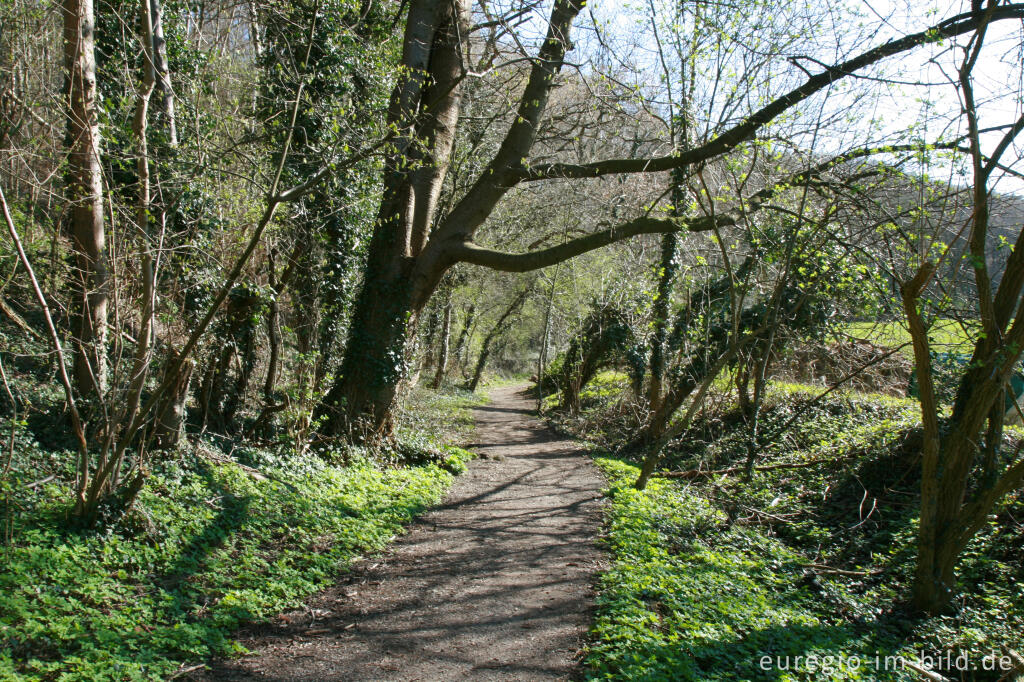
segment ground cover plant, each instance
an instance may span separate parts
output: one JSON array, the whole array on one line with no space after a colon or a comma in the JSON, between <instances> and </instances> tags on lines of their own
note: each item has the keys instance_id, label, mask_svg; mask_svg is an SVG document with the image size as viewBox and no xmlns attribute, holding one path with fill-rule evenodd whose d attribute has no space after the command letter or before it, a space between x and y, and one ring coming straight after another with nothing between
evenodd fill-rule
<instances>
[{"instance_id":1,"label":"ground cover plant","mask_svg":"<svg viewBox=\"0 0 1024 682\"><path fill-rule=\"evenodd\" d=\"M473 455L452 444L473 421L467 408L478 401L465 394L414 392L396 429L407 437L402 447L422 452L418 465L397 467L361 449L311 456L251 447L219 448L210 439L197 440L182 453L158 464L130 511L111 515L98 531L73 529L65 523L68 473L59 466L68 459L41 446L24 424L18 430L16 455L3 492L5 541L0 583L0 679L73 679L88 680L163 679L210 658L242 652L230 636L239 626L300 605L303 599L330 584L364 553L379 551L419 512L439 501L449 483ZM51 479L27 489L24 473L38 474L40 462L51 463Z\"/></svg>"},{"instance_id":2,"label":"ground cover plant","mask_svg":"<svg viewBox=\"0 0 1024 682\"><path fill-rule=\"evenodd\" d=\"M775 384L765 401L765 433L792 421L785 433L763 445L752 480L741 477L749 435L734 407L696 421L686 436L672 445L664 470L685 473L674 478L654 477L643 492L632 487L639 471L635 461L596 450L596 461L609 480L608 544L614 559L599 585L598 611L587 656L588 674L594 679L790 680L803 679L918 680L920 672L888 657L901 656L915 666L932 668L952 679L990 680L1015 679L1024 645L1024 599L1018 586L1024 577L1024 501L1019 494L1008 498L986 529L974 539L962 559L956 607L945 616L913 617L905 604L914 569L920 438L913 401L870 394L832 394L794 417L820 390L793 384ZM927 657L954 651L952 667ZM955 658L963 652L971 671L957 671ZM1017 448L1021 433L1007 434L1007 448ZM591 400L592 416L613 408Z\"/></svg>"}]
</instances>

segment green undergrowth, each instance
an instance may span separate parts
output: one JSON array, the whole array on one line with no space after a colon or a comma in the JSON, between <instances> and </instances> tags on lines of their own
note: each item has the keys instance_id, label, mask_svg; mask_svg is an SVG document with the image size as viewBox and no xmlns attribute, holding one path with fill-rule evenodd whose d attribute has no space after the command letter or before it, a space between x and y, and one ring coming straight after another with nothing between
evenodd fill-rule
<instances>
[{"instance_id":1,"label":"green undergrowth","mask_svg":"<svg viewBox=\"0 0 1024 682\"><path fill-rule=\"evenodd\" d=\"M749 483L733 472L686 480L655 477L643 493L632 488L639 471L634 461L606 456L595 460L608 478L609 515L607 537L614 561L599 585L598 611L586 660L591 679L696 680L915 680L921 677L888 656L905 656L908 661L946 652L965 653L973 669L966 673L947 669L950 679L1007 680L999 670L985 670L986 656L1001 656L1005 648L1022 651L1024 639L1024 498L1012 496L963 554L959 570L959 595L949 616L913 619L904 608L912 577L919 480L917 414L911 401L874 395L832 395L793 417L817 391L797 385L774 385L765 402L762 433L767 435L792 420L786 432L761 444L755 454L757 466L780 468L758 470ZM749 433L736 409L726 408L697 420L687 436L674 443L665 464L666 469L720 471L744 465ZM1020 434L1012 433L1006 441L1013 448Z\"/></svg>"},{"instance_id":2,"label":"green undergrowth","mask_svg":"<svg viewBox=\"0 0 1024 682\"><path fill-rule=\"evenodd\" d=\"M71 491L61 475L6 504L7 544L0 548L0 679L118 680L163 679L211 657L239 654L244 650L230 637L239 626L300 605L304 598L329 585L361 555L382 549L419 512L440 501L454 474L463 471L472 454L442 441L462 433L472 421L466 408L474 402L468 395L418 394L402 419L399 433L418 435L409 447L434 454L418 465L398 467L356 450L334 457L298 456L240 447L230 455L198 441L172 460L158 464L132 511L94 532L75 532L61 523ZM35 457L49 456L37 448Z\"/></svg>"}]
</instances>

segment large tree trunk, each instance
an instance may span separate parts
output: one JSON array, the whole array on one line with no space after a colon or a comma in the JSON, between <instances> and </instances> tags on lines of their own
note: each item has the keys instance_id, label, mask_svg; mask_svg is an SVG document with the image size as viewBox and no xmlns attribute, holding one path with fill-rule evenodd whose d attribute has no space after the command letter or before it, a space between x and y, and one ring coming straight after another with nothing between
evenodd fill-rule
<instances>
[{"instance_id":1,"label":"large tree trunk","mask_svg":"<svg viewBox=\"0 0 1024 682\"><path fill-rule=\"evenodd\" d=\"M436 3L425 0L412 0L406 24L402 62L406 70L392 93L387 122L401 132L386 163L383 196L369 250L363 287L357 297L340 374L318 411L327 418L322 429L326 435L344 435L357 440L391 435L391 409L400 383L407 375L407 334L450 263L435 262L413 274L432 225L436 204L449 162L459 110L463 39L468 33L468 21L463 3Z\"/></svg>"},{"instance_id":2,"label":"large tree trunk","mask_svg":"<svg viewBox=\"0 0 1024 682\"><path fill-rule=\"evenodd\" d=\"M77 269L72 305L75 354L74 373L77 390L85 397L96 398L105 390L107 379L106 346L107 334L108 272L104 225L103 192L99 148L99 128L96 109L96 69L94 39L94 12L92 0L65 0L63 4L65 69L67 78L68 110L66 137L68 198L71 203L70 228Z\"/></svg>"},{"instance_id":3,"label":"large tree trunk","mask_svg":"<svg viewBox=\"0 0 1024 682\"><path fill-rule=\"evenodd\" d=\"M399 386L407 371L406 362L407 329L410 318L419 312L412 303L407 279L400 275L394 278L374 277L370 271L357 300L339 377L326 396L317 414L327 417L323 430L326 435L348 437L356 442L389 436L392 426L392 408Z\"/></svg>"},{"instance_id":4,"label":"large tree trunk","mask_svg":"<svg viewBox=\"0 0 1024 682\"><path fill-rule=\"evenodd\" d=\"M508 191L526 177L524 163L533 145L555 77L562 66L572 22L583 6L582 0L555 0L545 40L532 61L530 76L519 99L516 114L496 155L466 194L438 225L434 221L437 201L450 160L459 112L460 84L463 79L463 42L469 34L468 7L464 0L448 3L410 0L403 46L401 77L393 92L388 117L389 128L397 132L385 166L383 196L369 250L365 284L357 299L341 373L320 410L327 416L322 430L329 435L387 434L398 383L405 377L406 333L448 269L457 262L489 263L489 250L473 248L470 240ZM499 256L498 268L521 272L551 265L634 232L608 231L549 249L540 255ZM655 221L640 221L648 230Z\"/></svg>"}]
</instances>

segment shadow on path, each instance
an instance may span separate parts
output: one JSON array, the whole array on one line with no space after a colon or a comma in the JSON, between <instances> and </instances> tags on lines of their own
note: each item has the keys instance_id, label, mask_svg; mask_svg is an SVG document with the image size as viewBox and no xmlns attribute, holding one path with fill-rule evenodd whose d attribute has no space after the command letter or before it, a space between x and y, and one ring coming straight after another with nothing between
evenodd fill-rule
<instances>
[{"instance_id":1,"label":"shadow on path","mask_svg":"<svg viewBox=\"0 0 1024 682\"><path fill-rule=\"evenodd\" d=\"M241 642L255 654L235 661L220 662L198 679L331 680L549 680L570 678L578 666L578 655L589 620L592 601L590 583L603 557L595 544L600 527L601 476L578 447L556 435L529 416L531 404L519 387L496 389L490 405L476 409L475 451L486 457L471 462L469 471L457 479L445 503L417 520L382 558L368 561L346 579L313 600L305 610L282 615L276 623L254 627L241 635Z\"/></svg>"}]
</instances>

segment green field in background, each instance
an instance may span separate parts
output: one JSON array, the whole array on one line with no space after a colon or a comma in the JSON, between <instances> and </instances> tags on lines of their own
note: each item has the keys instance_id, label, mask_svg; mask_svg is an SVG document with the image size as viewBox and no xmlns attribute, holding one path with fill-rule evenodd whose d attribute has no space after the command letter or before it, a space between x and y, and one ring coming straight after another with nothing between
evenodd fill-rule
<instances>
[{"instance_id":1,"label":"green field in background","mask_svg":"<svg viewBox=\"0 0 1024 682\"><path fill-rule=\"evenodd\" d=\"M870 321L849 323L845 330L848 335L860 339L864 339L880 346L892 347L908 343L903 353L912 358L911 338L905 323L901 321ZM956 353L971 353L976 336L975 328L969 327L965 328L957 320L936 320L928 330L929 339L933 350L937 352Z\"/></svg>"}]
</instances>

